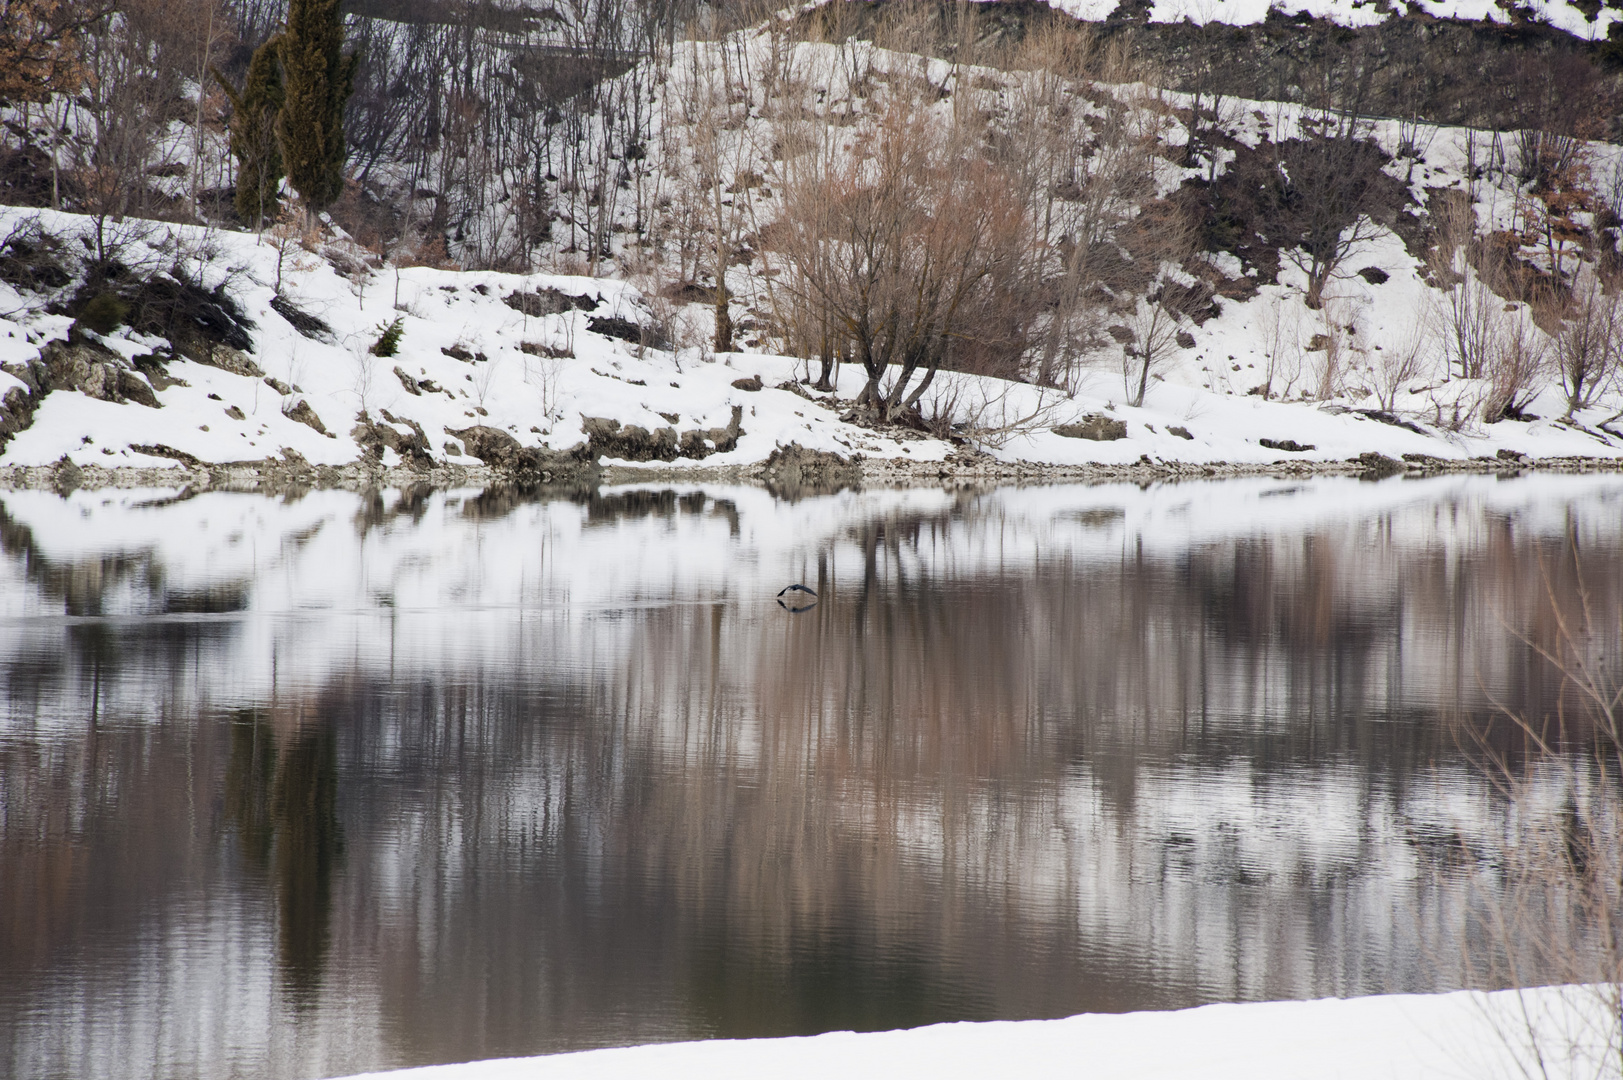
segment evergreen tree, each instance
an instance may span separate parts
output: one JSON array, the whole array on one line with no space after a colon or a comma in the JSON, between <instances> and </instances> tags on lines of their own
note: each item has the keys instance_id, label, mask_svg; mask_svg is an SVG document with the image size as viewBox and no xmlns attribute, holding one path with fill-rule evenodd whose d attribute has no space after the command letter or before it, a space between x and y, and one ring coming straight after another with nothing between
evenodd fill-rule
<instances>
[{"instance_id":1,"label":"evergreen tree","mask_svg":"<svg viewBox=\"0 0 1623 1080\"><path fill-rule=\"evenodd\" d=\"M285 98L275 128L288 177L312 214L333 203L342 192L346 149L343 131L343 109L352 89L358 56L342 54L344 31L339 0L290 0L286 27L279 50Z\"/></svg>"},{"instance_id":2,"label":"evergreen tree","mask_svg":"<svg viewBox=\"0 0 1623 1080\"><path fill-rule=\"evenodd\" d=\"M257 229L266 220L274 220L280 209L279 186L284 173L282 156L276 132L276 124L285 96L278 53L282 39L279 35L267 41L253 53L243 88L239 91L230 86L218 69L212 72L231 102L233 111L230 123L230 148L238 163L234 205L240 219Z\"/></svg>"}]
</instances>

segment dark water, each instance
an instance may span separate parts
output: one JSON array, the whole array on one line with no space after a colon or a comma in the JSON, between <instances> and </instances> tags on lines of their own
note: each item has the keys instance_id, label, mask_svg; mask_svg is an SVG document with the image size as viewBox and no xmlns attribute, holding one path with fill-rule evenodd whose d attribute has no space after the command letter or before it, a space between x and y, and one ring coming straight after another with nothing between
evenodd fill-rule
<instances>
[{"instance_id":1,"label":"dark water","mask_svg":"<svg viewBox=\"0 0 1623 1080\"><path fill-rule=\"evenodd\" d=\"M0 1068L9 1077L302 1076L690 1037L771 1035L1458 986L1476 869L1459 854L1500 827L1502 809L1457 740L1453 718L1555 708L1559 685L1531 649L1554 633L1548 594L1570 609L1585 588L1613 657L1623 585L1623 480L1547 477L1363 484L1351 481L854 494L780 501L753 489L636 490L534 500L497 492L312 493L301 498L155 493L0 494ZM796 580L819 591L816 607L791 615L773 596Z\"/></svg>"}]
</instances>

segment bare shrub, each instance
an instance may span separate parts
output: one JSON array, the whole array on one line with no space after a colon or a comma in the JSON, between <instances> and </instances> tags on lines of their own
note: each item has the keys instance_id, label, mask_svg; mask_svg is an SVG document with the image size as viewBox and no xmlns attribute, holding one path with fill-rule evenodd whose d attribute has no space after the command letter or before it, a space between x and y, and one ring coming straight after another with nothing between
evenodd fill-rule
<instances>
[{"instance_id":1,"label":"bare shrub","mask_svg":"<svg viewBox=\"0 0 1623 1080\"><path fill-rule=\"evenodd\" d=\"M1137 298L1125 315L1123 322L1112 328L1122 340L1122 368L1124 391L1135 408L1143 405L1150 377L1165 367L1180 342L1189 313L1191 293L1176 281L1163 275L1146 294Z\"/></svg>"},{"instance_id":2,"label":"bare shrub","mask_svg":"<svg viewBox=\"0 0 1623 1080\"><path fill-rule=\"evenodd\" d=\"M1260 390L1265 399L1289 396L1301 375L1304 362L1304 352L1301 337L1301 312L1291 296L1269 298L1262 308L1261 334L1265 350L1265 380Z\"/></svg>"},{"instance_id":3,"label":"bare shrub","mask_svg":"<svg viewBox=\"0 0 1623 1080\"><path fill-rule=\"evenodd\" d=\"M1063 391L1041 386L1036 387L945 370L940 373L922 399L920 413L926 428L940 438L957 437L976 445L994 448L1002 447L1014 438L1052 428L1058 409L1067 398Z\"/></svg>"},{"instance_id":4,"label":"bare shrub","mask_svg":"<svg viewBox=\"0 0 1623 1080\"><path fill-rule=\"evenodd\" d=\"M562 350L550 350L545 351L524 349L524 382L536 388L540 399L542 412L549 427L558 419L559 386L563 357L557 354Z\"/></svg>"},{"instance_id":5,"label":"bare shrub","mask_svg":"<svg viewBox=\"0 0 1623 1080\"><path fill-rule=\"evenodd\" d=\"M1424 322L1417 322L1401 340L1378 350L1370 364L1371 391L1376 398L1379 407L1386 412L1396 411L1398 394L1425 372L1425 361L1433 343Z\"/></svg>"},{"instance_id":6,"label":"bare shrub","mask_svg":"<svg viewBox=\"0 0 1623 1080\"><path fill-rule=\"evenodd\" d=\"M1534 322L1526 305L1501 305L1487 359L1486 377L1489 384L1482 405L1483 420L1492 423L1507 418L1518 418L1547 369L1550 355L1550 340Z\"/></svg>"},{"instance_id":7,"label":"bare shrub","mask_svg":"<svg viewBox=\"0 0 1623 1080\"><path fill-rule=\"evenodd\" d=\"M1014 296L1029 242L1029 220L1004 170L981 154L974 134L931 114L917 97L897 97L873 126L859 132L847 147L832 130L788 171L779 246L793 271L789 287L825 313L839 336L849 341L868 378L857 404L889 422L914 408L951 351L987 341L987 332L1006 325L996 305Z\"/></svg>"},{"instance_id":8,"label":"bare shrub","mask_svg":"<svg viewBox=\"0 0 1623 1080\"><path fill-rule=\"evenodd\" d=\"M1568 416L1592 403L1597 394L1612 384L1617 375L1623 353L1623 313L1616 288L1607 289L1596 271L1584 266L1571 287L1569 301L1554 313L1560 320L1560 328L1553 339L1553 362L1567 401Z\"/></svg>"},{"instance_id":9,"label":"bare shrub","mask_svg":"<svg viewBox=\"0 0 1623 1080\"><path fill-rule=\"evenodd\" d=\"M1483 853L1481 922L1466 958L1470 978L1477 984L1523 988L1564 983L1554 1002L1519 995L1514 1006L1491 1017L1523 1075L1623 1076L1623 669L1619 665L1623 621L1603 620L1578 568L1574 540L1556 565L1543 564L1545 609L1527 630L1515 632L1526 651L1530 678L1552 677L1558 689L1553 714L1539 716L1495 698L1496 716L1462 723L1463 735L1486 775L1510 806L1493 850ZM1563 579L1574 599L1564 603L1554 584Z\"/></svg>"}]
</instances>

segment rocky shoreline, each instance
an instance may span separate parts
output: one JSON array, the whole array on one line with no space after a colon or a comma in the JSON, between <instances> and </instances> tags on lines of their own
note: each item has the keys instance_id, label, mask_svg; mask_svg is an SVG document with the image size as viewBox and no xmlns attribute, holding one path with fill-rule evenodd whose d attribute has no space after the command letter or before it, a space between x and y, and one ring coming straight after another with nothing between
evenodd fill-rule
<instances>
[{"instance_id":1,"label":"rocky shoreline","mask_svg":"<svg viewBox=\"0 0 1623 1080\"><path fill-rule=\"evenodd\" d=\"M314 489L362 490L420 485L441 488L499 485L588 487L646 483L749 483L788 491L870 486L963 486L1130 482L1137 483L1255 477L1297 478L1332 475L1377 479L1400 475L1414 477L1454 474L1581 473L1623 472L1623 460L1591 457L1530 458L1507 454L1492 458L1446 459L1413 454L1399 460L1372 453L1345 460L1279 460L1269 463L1193 463L1144 459L1133 464L1050 465L1002 461L974 451L958 450L941 461L847 458L790 445L763 462L715 467L674 467L581 460L556 472L487 464L428 462L386 466L372 459L337 466L312 464L294 457L220 463L183 462L171 467L114 467L75 464L65 459L47 466L0 466L0 491L41 490L70 491L154 487L279 492Z\"/></svg>"}]
</instances>

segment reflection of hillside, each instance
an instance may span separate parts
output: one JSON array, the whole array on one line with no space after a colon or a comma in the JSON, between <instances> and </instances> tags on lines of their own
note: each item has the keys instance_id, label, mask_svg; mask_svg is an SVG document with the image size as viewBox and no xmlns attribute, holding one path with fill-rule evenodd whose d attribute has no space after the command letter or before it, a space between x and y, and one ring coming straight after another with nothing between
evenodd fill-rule
<instances>
[{"instance_id":1,"label":"reflection of hillside","mask_svg":"<svg viewBox=\"0 0 1623 1080\"><path fill-rule=\"evenodd\" d=\"M187 1035L289 1075L330 1073L342 1046L382 1046L360 1068L706 1034L744 1035L1447 985L1455 979L1471 849L1496 828L1499 809L1443 723L1452 709L1485 710L1490 691L1536 713L1556 711L1558 687L1524 640L1549 641L1543 580L1574 603L1581 574L1600 626L1618 627L1623 588L1616 519L1573 506L1575 542L1496 509L1435 538L1391 515L1355 527L1210 531L1182 548L1127 533L1135 508L1072 507L1042 520L1015 513L1017 497L841 496L821 509L692 491L604 493L550 501L421 492L266 509L264 538L218 539L226 556L257 542L264 554L185 580L180 556L155 556L187 591L242 580L243 612L226 617L130 619L122 585L98 601L121 618L32 622L0 632L9 694L0 739L0 907L0 995L0 1047L66 1075L123 1074L116 1051L168 1017L213 1008L219 1024ZM90 565L90 556L5 541L10 590L46 592L20 565ZM819 605L792 617L770 600L787 578L818 589ZM61 1042L73 1014L81 1043Z\"/></svg>"}]
</instances>

